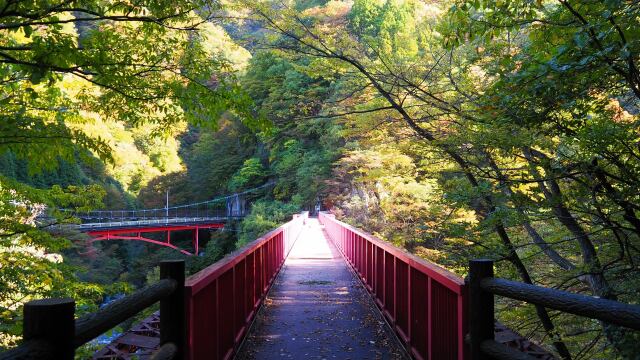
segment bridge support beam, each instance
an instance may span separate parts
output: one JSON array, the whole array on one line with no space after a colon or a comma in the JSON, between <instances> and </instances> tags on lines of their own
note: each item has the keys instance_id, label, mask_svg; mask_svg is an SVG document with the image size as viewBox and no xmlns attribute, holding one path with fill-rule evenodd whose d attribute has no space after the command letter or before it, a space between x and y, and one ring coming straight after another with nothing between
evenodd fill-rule
<instances>
[{"instance_id":1,"label":"bridge support beam","mask_svg":"<svg viewBox=\"0 0 640 360\"><path fill-rule=\"evenodd\" d=\"M224 223L202 223L204 224L181 225L170 225L159 227L158 226L143 228L116 228L90 231L86 233L92 237L88 244L98 241L119 240L126 240L141 241L172 248L181 252L186 255L197 255L199 252L199 230L203 228L206 229L220 229L224 228ZM192 231L192 247L189 251L182 249L171 243L171 231ZM147 238L143 235L147 233L166 233L166 238L158 240Z\"/></svg>"},{"instance_id":2,"label":"bridge support beam","mask_svg":"<svg viewBox=\"0 0 640 360\"><path fill-rule=\"evenodd\" d=\"M194 230L193 247L194 251L194 255L196 255L197 256L199 252L199 227L196 227Z\"/></svg>"}]
</instances>

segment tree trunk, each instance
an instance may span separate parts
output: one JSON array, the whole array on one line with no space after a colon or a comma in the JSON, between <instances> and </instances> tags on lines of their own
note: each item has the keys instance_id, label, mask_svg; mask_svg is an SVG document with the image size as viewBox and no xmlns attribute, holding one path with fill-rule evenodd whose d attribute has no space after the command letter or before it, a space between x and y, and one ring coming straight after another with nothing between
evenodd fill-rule
<instances>
[{"instance_id":1,"label":"tree trunk","mask_svg":"<svg viewBox=\"0 0 640 360\"><path fill-rule=\"evenodd\" d=\"M596 250L587 233L573 216L562 200L562 193L558 183L553 177L548 175L554 172L546 166L547 178L543 178L537 169L533 154L535 150L528 148L524 148L523 152L530 165L530 171L537 183L547 202L551 207L556 217L569 231L576 239L579 245L583 262L586 265L588 273L586 276L588 283L593 294L599 297L612 300L617 300L617 296L612 290L605 277ZM605 322L601 322L606 338L621 355L629 351L629 344L624 341L627 331L620 327ZM547 159L544 155L536 152L537 157L544 156L543 159Z\"/></svg>"},{"instance_id":2,"label":"tree trunk","mask_svg":"<svg viewBox=\"0 0 640 360\"><path fill-rule=\"evenodd\" d=\"M573 270L577 267L567 259L554 250L552 246L548 244L531 224L528 219L528 217L522 209L517 204L513 204L514 208L523 219L522 225L525 229L533 241L541 250L548 257L561 268L565 270ZM504 195L513 200L513 192L508 183L506 178L489 153L485 153L485 154L490 166L496 174L500 184L500 188Z\"/></svg>"}]
</instances>

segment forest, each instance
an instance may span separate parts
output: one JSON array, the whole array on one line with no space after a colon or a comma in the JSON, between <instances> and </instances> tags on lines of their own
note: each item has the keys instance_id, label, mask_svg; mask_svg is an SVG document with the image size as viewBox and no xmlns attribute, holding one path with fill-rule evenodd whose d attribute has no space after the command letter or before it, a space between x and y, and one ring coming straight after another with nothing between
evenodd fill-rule
<instances>
[{"instance_id":1,"label":"forest","mask_svg":"<svg viewBox=\"0 0 640 360\"><path fill-rule=\"evenodd\" d=\"M291 214L320 206L340 219L465 277L470 258L495 259L497 276L631 304L640 304L640 2L629 0L233 0L42 0L36 1L0 0L0 350L15 347L21 342L22 306L30 300L46 297L74 297L81 313L97 309L106 299L133 291L158 276L158 260L184 257L192 274L289 219ZM53 230L37 221L45 213L59 224L78 223L65 209L80 211L163 207L168 193L170 204L187 204L270 184L274 184L256 198L247 217L207 236L201 256L188 257L170 249L132 242L101 242L88 251L85 233ZM562 359L640 359L640 332L503 298L496 303L498 320Z\"/></svg>"}]
</instances>

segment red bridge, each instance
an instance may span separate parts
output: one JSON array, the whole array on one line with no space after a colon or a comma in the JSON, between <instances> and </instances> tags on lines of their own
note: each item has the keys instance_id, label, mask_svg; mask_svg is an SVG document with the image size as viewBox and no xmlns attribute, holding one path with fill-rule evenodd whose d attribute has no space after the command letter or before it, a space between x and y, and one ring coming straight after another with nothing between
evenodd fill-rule
<instances>
[{"instance_id":1,"label":"red bridge","mask_svg":"<svg viewBox=\"0 0 640 360\"><path fill-rule=\"evenodd\" d=\"M199 237L200 229L219 229L224 228L225 219L210 219L198 221L175 223L170 222L166 224L162 225L145 226L145 225L115 227L90 230L85 232L92 237L89 243L100 241L117 240L128 240L141 241L161 246L169 247L188 255L199 254ZM191 231L193 235L192 242L193 252L182 249L175 245L171 242L171 233L177 231ZM144 236L149 233L161 233L166 234L164 240L157 240Z\"/></svg>"},{"instance_id":2,"label":"red bridge","mask_svg":"<svg viewBox=\"0 0 640 360\"><path fill-rule=\"evenodd\" d=\"M261 186L238 193L206 201L183 205L169 207L167 197L167 206L163 208L128 210L110 210L94 211L82 213L70 212L71 217L81 220L80 224L71 227L88 234L91 238L89 245L98 241L123 240L128 241L140 241L171 248L188 255L197 255L199 251L199 234L201 229L222 229L228 221L244 217L249 209L251 197L260 191L272 187L272 182ZM180 248L173 243L171 234L177 231L190 231L192 235L192 246L191 251ZM148 236L148 234L161 234L161 239L155 239Z\"/></svg>"},{"instance_id":3,"label":"red bridge","mask_svg":"<svg viewBox=\"0 0 640 360\"><path fill-rule=\"evenodd\" d=\"M441 359L465 359L465 345L462 340L466 329L465 321L464 281L455 275L336 220L331 215L321 214L319 219L307 219L306 215L298 217L254 242L247 247L187 279L185 284L186 340L186 359L226 359L234 357L241 359L332 358L339 354L338 358ZM96 359L129 358L128 350L141 351L126 333L122 338L96 355ZM158 345L149 338L148 344Z\"/></svg>"},{"instance_id":4,"label":"red bridge","mask_svg":"<svg viewBox=\"0 0 640 360\"><path fill-rule=\"evenodd\" d=\"M374 359L554 359L549 353L494 321L494 295L504 296L634 329L640 331L640 307L521 283L493 277L493 263L488 260L471 260L468 282L444 269L406 252L323 213L315 220L303 213L292 220L185 280L184 262L170 261L161 263L161 281L104 307L96 313L75 319L73 299L50 299L31 302L25 305L24 345L0 355L0 359L73 359L76 348L154 303L160 300L160 312L137 326L95 355L94 359L271 359Z\"/></svg>"}]
</instances>

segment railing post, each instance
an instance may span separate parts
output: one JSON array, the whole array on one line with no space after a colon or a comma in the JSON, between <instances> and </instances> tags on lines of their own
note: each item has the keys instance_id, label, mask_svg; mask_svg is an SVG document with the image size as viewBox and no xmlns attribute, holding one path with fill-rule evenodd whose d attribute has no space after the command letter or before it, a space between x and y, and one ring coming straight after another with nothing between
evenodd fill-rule
<instances>
[{"instance_id":1,"label":"railing post","mask_svg":"<svg viewBox=\"0 0 640 360\"><path fill-rule=\"evenodd\" d=\"M75 348L74 344L75 332L75 321L74 317L75 307L75 301L70 298L55 298L31 301L25 304L23 311L24 316L23 329L23 337L25 341L35 339L39 339L47 341L51 346L52 353L50 354L52 359L69 360L73 360L75 356Z\"/></svg>"},{"instance_id":2,"label":"railing post","mask_svg":"<svg viewBox=\"0 0 640 360\"><path fill-rule=\"evenodd\" d=\"M469 272L469 312L470 350L471 360L488 360L492 358L482 353L481 348L482 342L488 340L494 340L494 298L493 294L483 291L480 285L481 279L493 277L493 261L488 259L476 259L469 262L470 271Z\"/></svg>"},{"instance_id":3,"label":"railing post","mask_svg":"<svg viewBox=\"0 0 640 360\"><path fill-rule=\"evenodd\" d=\"M173 279L178 283L175 291L171 295L160 301L160 346L170 342L175 344L178 350L174 359L183 359L185 352L186 337L185 318L185 294L184 290L185 280L185 262L182 260L169 260L160 262L160 275L161 279Z\"/></svg>"}]
</instances>

